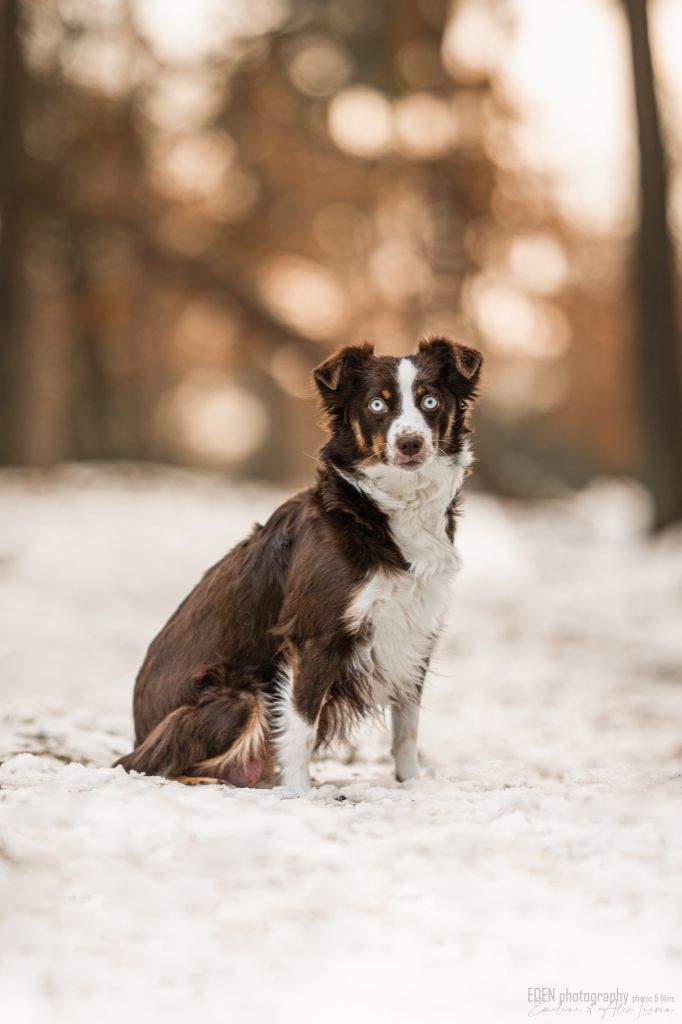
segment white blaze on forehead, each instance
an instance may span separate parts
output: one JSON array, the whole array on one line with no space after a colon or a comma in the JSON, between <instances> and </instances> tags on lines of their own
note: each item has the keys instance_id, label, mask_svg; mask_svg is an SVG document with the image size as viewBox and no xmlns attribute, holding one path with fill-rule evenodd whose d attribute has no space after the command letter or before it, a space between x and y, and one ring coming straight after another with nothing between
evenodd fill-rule
<instances>
[{"instance_id":1,"label":"white blaze on forehead","mask_svg":"<svg viewBox=\"0 0 682 1024\"><path fill-rule=\"evenodd\" d=\"M400 409L388 432L388 439L389 445L394 443L398 436L407 433L415 433L421 435L428 444L431 440L431 433L428 425L423 415L415 403L413 389L417 371L414 362L408 358L403 358L399 361L397 374L400 399Z\"/></svg>"}]
</instances>

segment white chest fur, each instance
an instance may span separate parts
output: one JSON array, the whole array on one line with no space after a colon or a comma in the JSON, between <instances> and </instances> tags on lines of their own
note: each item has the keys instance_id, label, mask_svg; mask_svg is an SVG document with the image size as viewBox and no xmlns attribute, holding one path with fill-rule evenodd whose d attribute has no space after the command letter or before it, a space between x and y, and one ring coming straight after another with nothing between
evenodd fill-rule
<instances>
[{"instance_id":1,"label":"white chest fur","mask_svg":"<svg viewBox=\"0 0 682 1024\"><path fill-rule=\"evenodd\" d=\"M348 620L353 628L369 627L367 646L358 653L358 667L370 676L376 704L386 704L393 700L406 701L417 699L425 668L448 604L450 575L440 574L425 579L409 574L395 576L379 571L372 576L357 593L348 612Z\"/></svg>"},{"instance_id":2,"label":"white chest fur","mask_svg":"<svg viewBox=\"0 0 682 1024\"><path fill-rule=\"evenodd\" d=\"M449 603L450 581L459 567L459 557L447 534L447 509L460 487L470 457L467 451L458 463L436 460L423 470L410 474L388 467L378 467L367 472L360 484L361 488L387 514L393 537L410 567L409 571L400 573L375 572L356 593L347 612L347 622L354 629L368 628L368 646L359 652L358 665L371 676L377 704L417 699L423 673Z\"/></svg>"}]
</instances>

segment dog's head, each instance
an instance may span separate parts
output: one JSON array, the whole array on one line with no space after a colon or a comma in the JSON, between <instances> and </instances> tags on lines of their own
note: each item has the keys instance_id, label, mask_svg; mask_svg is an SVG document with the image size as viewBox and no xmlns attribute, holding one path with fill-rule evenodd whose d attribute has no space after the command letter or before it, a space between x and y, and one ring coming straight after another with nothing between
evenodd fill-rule
<instances>
[{"instance_id":1,"label":"dog's head","mask_svg":"<svg viewBox=\"0 0 682 1024\"><path fill-rule=\"evenodd\" d=\"M467 408L476 396L483 356L477 350L441 337L420 342L417 354L402 358L376 356L370 344L343 347L314 370L314 379L320 395L331 435L328 450L335 460L347 467L363 467L380 464L395 466L409 472L424 466L436 456L455 456L461 451L466 425Z\"/></svg>"}]
</instances>

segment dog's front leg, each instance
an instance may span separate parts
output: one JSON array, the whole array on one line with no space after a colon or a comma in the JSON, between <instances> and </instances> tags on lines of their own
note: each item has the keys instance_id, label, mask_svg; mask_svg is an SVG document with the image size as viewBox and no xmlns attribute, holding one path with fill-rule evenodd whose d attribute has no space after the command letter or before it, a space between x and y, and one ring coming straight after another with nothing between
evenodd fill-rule
<instances>
[{"instance_id":1,"label":"dog's front leg","mask_svg":"<svg viewBox=\"0 0 682 1024\"><path fill-rule=\"evenodd\" d=\"M310 722L297 708L293 699L284 699L281 706L280 717L277 727L277 751L282 785L296 795L303 795L311 788L310 761L315 744L316 722Z\"/></svg>"},{"instance_id":2,"label":"dog's front leg","mask_svg":"<svg viewBox=\"0 0 682 1024\"><path fill-rule=\"evenodd\" d=\"M417 746L419 719L419 704L415 702L393 704L391 708L392 726L392 751L394 758L396 779L401 782L419 777L419 768L417 754Z\"/></svg>"},{"instance_id":3,"label":"dog's front leg","mask_svg":"<svg viewBox=\"0 0 682 1024\"><path fill-rule=\"evenodd\" d=\"M315 745L319 718L329 685L330 659L315 645L309 642L294 652L287 666L282 672L276 726L276 745L282 785L296 795L302 795L311 789L310 762Z\"/></svg>"}]
</instances>

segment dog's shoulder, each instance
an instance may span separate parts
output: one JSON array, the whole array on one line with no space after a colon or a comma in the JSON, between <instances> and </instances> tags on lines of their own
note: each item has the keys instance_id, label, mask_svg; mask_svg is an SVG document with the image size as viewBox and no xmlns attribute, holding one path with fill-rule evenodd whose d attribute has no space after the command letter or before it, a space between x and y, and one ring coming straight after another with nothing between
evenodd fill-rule
<instances>
[{"instance_id":1,"label":"dog's shoulder","mask_svg":"<svg viewBox=\"0 0 682 1024\"><path fill-rule=\"evenodd\" d=\"M357 486L353 479L329 464L322 463L319 468L315 498L323 521L343 559L362 575L381 569L387 571L408 571L409 565L396 542L391 530L389 516L372 498Z\"/></svg>"},{"instance_id":2,"label":"dog's shoulder","mask_svg":"<svg viewBox=\"0 0 682 1024\"><path fill-rule=\"evenodd\" d=\"M351 596L364 581L378 570L401 573L409 568L391 535L387 515L369 499L341 477L330 467L320 465L316 486L292 499L275 512L264 528L272 532L271 543L277 546L279 537L290 528L293 540L280 623L277 629L279 636L299 637L329 635L345 632L345 616Z\"/></svg>"}]
</instances>

